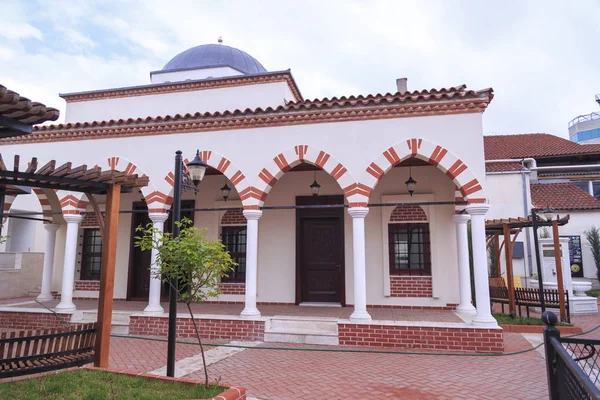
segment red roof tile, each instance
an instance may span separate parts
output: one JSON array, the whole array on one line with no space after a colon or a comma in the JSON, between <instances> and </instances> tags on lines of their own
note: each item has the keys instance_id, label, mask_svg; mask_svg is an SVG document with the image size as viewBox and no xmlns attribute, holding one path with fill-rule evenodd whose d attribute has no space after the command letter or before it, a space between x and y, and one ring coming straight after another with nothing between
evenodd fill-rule
<instances>
[{"instance_id":1,"label":"red roof tile","mask_svg":"<svg viewBox=\"0 0 600 400\"><path fill-rule=\"evenodd\" d=\"M572 183L551 183L547 184L531 184L531 194L533 207L545 209L547 205L554 210L583 210L600 209L600 201Z\"/></svg>"},{"instance_id":2,"label":"red roof tile","mask_svg":"<svg viewBox=\"0 0 600 400\"><path fill-rule=\"evenodd\" d=\"M0 84L0 116L19 121L23 123L32 125L50 121L54 121L58 119L59 115L59 111L54 108L48 107L41 103L32 101L25 97L21 96L17 93L8 89L4 86Z\"/></svg>"},{"instance_id":3,"label":"red roof tile","mask_svg":"<svg viewBox=\"0 0 600 400\"><path fill-rule=\"evenodd\" d=\"M579 144L560 137L548 134L535 133L531 134L503 135L488 136L484 136L485 160L512 159L518 159L528 157L534 157L532 158L555 156L585 154L600 154L600 145L590 144Z\"/></svg>"},{"instance_id":4,"label":"red roof tile","mask_svg":"<svg viewBox=\"0 0 600 400\"><path fill-rule=\"evenodd\" d=\"M515 171L519 171L523 170L523 165L519 162L509 162L507 163L487 163L485 164L486 170L486 172L496 172Z\"/></svg>"}]
</instances>

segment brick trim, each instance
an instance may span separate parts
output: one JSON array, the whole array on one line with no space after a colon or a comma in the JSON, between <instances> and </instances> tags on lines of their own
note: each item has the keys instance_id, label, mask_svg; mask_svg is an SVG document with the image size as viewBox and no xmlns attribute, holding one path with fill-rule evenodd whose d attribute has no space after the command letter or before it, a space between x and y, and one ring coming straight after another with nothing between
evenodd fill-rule
<instances>
[{"instance_id":1,"label":"brick trim","mask_svg":"<svg viewBox=\"0 0 600 400\"><path fill-rule=\"evenodd\" d=\"M432 276L400 276L392 275L390 278L390 297L406 297L429 298L433 298L432 289Z\"/></svg>"},{"instance_id":2,"label":"brick trim","mask_svg":"<svg viewBox=\"0 0 600 400\"><path fill-rule=\"evenodd\" d=\"M344 346L395 347L426 350L486 353L504 353L503 333L502 329L487 329L440 327L425 327L403 326L367 324L338 323L339 343Z\"/></svg>"},{"instance_id":3,"label":"brick trim","mask_svg":"<svg viewBox=\"0 0 600 400\"><path fill-rule=\"evenodd\" d=\"M404 206L399 206L395 207L390 216L390 223L397 222L427 222L427 216L425 212L421 206L415 205L406 205Z\"/></svg>"},{"instance_id":4,"label":"brick trim","mask_svg":"<svg viewBox=\"0 0 600 400\"><path fill-rule=\"evenodd\" d=\"M210 319L210 318L196 319L201 337L208 339L263 341L264 339L265 321ZM147 316L130 316L130 325L129 323L130 334L136 335L166 337L168 330L168 318ZM178 317L176 329L177 337L194 337L196 336L193 324L191 318L187 317Z\"/></svg>"},{"instance_id":5,"label":"brick trim","mask_svg":"<svg viewBox=\"0 0 600 400\"><path fill-rule=\"evenodd\" d=\"M247 226L247 221L243 213L243 209L237 210L229 210L225 212L221 218L221 225Z\"/></svg>"},{"instance_id":6,"label":"brick trim","mask_svg":"<svg viewBox=\"0 0 600 400\"><path fill-rule=\"evenodd\" d=\"M219 288L221 292L221 294L232 295L245 295L245 283L231 282L223 282L219 284Z\"/></svg>"},{"instance_id":7,"label":"brick trim","mask_svg":"<svg viewBox=\"0 0 600 400\"><path fill-rule=\"evenodd\" d=\"M64 327L64 325L57 316L49 312L24 312L0 311L0 329L39 329ZM60 313L58 314L64 321L69 322L71 319L71 314Z\"/></svg>"},{"instance_id":8,"label":"brick trim","mask_svg":"<svg viewBox=\"0 0 600 400\"><path fill-rule=\"evenodd\" d=\"M94 280L76 280L74 286L74 290L85 291L99 291L100 289L100 281Z\"/></svg>"},{"instance_id":9,"label":"brick trim","mask_svg":"<svg viewBox=\"0 0 600 400\"><path fill-rule=\"evenodd\" d=\"M99 224L97 216L95 212L93 213L88 213L84 214L83 218L80 224L81 229L82 228L98 228ZM105 212L101 212L103 218L105 218Z\"/></svg>"}]
</instances>

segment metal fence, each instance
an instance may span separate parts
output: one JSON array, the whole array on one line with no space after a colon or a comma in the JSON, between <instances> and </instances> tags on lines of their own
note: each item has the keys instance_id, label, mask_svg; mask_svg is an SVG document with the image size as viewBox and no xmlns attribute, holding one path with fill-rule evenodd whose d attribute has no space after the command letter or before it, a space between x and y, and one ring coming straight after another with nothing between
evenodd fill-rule
<instances>
[{"instance_id":1,"label":"metal fence","mask_svg":"<svg viewBox=\"0 0 600 400\"><path fill-rule=\"evenodd\" d=\"M547 311L541 316L546 326L544 330L544 339L547 369L549 395L551 400L565 400L600 399L600 340L565 338L561 338L560 333L556 327L557 318L554 313Z\"/></svg>"}]
</instances>

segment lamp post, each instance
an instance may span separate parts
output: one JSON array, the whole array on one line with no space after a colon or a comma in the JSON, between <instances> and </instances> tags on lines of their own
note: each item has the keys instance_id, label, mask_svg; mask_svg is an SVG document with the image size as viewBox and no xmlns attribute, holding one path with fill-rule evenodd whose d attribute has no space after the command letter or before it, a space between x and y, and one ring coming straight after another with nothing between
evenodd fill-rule
<instances>
[{"instance_id":1,"label":"lamp post","mask_svg":"<svg viewBox=\"0 0 600 400\"><path fill-rule=\"evenodd\" d=\"M542 314L545 310L545 303L543 293L543 278L542 273L541 260L539 252L539 243L537 231L538 225L536 209L532 207L531 211L532 221L532 225L534 237L535 252L537 269L538 280L538 284L540 296L540 306ZM547 206L543 213L546 219L551 219L553 215L553 211Z\"/></svg>"},{"instance_id":2,"label":"lamp post","mask_svg":"<svg viewBox=\"0 0 600 400\"><path fill-rule=\"evenodd\" d=\"M195 158L187 164L189 176L193 184L192 186L184 182L182 152L178 150L175 157L174 182L174 188L172 214L172 237L175 238L179 235L180 229L179 223L181 219L181 200L183 189L192 190L197 194L197 189L205 174L207 165L200 159L199 151L197 151ZM178 280L174 278L170 281L169 308L168 342L167 365L167 376L174 377L175 373L175 358L176 332L178 285Z\"/></svg>"}]
</instances>

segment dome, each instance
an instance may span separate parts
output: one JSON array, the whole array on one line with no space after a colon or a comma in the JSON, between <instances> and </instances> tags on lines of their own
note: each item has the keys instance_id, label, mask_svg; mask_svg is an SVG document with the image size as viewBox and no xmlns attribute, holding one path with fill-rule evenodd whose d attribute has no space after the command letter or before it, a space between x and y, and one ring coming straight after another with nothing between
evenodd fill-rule
<instances>
[{"instance_id":1,"label":"dome","mask_svg":"<svg viewBox=\"0 0 600 400\"><path fill-rule=\"evenodd\" d=\"M254 58L245 52L235 48L220 44L206 44L193 47L180 53L173 58L163 67L162 71L186 69L208 68L215 67L228 66L237 70L245 74L254 74L267 72L267 70Z\"/></svg>"}]
</instances>

